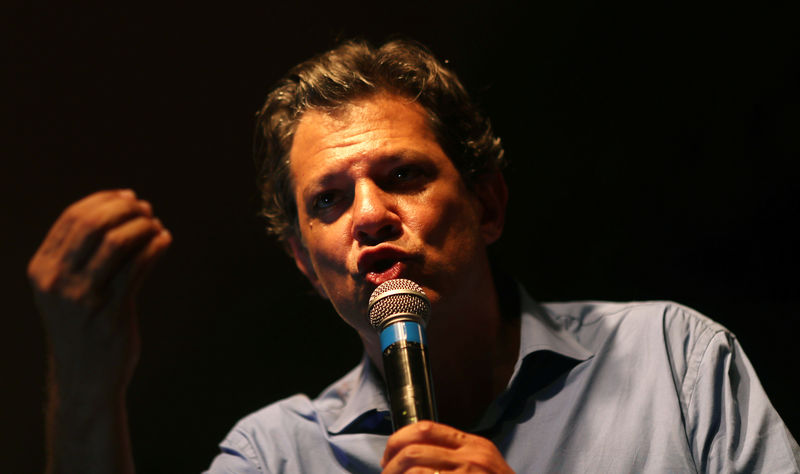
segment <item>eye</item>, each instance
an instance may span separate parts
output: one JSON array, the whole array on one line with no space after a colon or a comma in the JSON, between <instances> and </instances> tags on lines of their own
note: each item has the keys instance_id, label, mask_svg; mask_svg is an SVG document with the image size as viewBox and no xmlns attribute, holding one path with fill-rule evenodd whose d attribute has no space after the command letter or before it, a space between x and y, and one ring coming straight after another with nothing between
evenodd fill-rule
<instances>
[{"instance_id":1,"label":"eye","mask_svg":"<svg viewBox=\"0 0 800 474\"><path fill-rule=\"evenodd\" d=\"M316 196L313 202L313 208L317 210L321 210L326 209L336 204L337 200L337 194L332 191L323 192Z\"/></svg>"},{"instance_id":2,"label":"eye","mask_svg":"<svg viewBox=\"0 0 800 474\"><path fill-rule=\"evenodd\" d=\"M412 180L418 177L422 174L422 170L419 167L411 165L406 165L393 169L391 173L391 177L396 181L401 182L407 182Z\"/></svg>"}]
</instances>

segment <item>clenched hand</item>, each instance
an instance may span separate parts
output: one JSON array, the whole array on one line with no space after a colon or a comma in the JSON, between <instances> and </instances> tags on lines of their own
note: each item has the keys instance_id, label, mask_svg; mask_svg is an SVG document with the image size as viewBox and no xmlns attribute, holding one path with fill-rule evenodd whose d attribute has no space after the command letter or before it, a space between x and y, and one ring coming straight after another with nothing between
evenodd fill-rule
<instances>
[{"instance_id":1,"label":"clenched hand","mask_svg":"<svg viewBox=\"0 0 800 474\"><path fill-rule=\"evenodd\" d=\"M384 469L383 474L412 472L429 473L460 472L470 472L514 474L493 443L486 438L466 433L446 425L427 421L421 421L404 427L393 434L387 443L381 464Z\"/></svg>"},{"instance_id":2,"label":"clenched hand","mask_svg":"<svg viewBox=\"0 0 800 474\"><path fill-rule=\"evenodd\" d=\"M134 298L147 271L170 244L171 236L154 215L149 203L137 199L132 190L97 192L68 207L55 223L29 264L28 271L38 308L42 314L49 337L60 391L71 390L79 384L82 390L120 390L125 388L138 358L139 345L136 319L134 315Z\"/></svg>"}]
</instances>

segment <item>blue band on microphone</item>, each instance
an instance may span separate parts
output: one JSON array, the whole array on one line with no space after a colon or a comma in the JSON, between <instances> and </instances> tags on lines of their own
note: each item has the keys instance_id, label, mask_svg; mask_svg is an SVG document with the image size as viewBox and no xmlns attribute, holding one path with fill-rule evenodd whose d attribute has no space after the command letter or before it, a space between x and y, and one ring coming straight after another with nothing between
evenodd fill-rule
<instances>
[{"instance_id":1,"label":"blue band on microphone","mask_svg":"<svg viewBox=\"0 0 800 474\"><path fill-rule=\"evenodd\" d=\"M419 343L423 345L427 345L425 333L422 327L419 323L411 321L402 321L392 324L387 327L380 333L381 351L383 351L392 344L399 341L409 341Z\"/></svg>"}]
</instances>

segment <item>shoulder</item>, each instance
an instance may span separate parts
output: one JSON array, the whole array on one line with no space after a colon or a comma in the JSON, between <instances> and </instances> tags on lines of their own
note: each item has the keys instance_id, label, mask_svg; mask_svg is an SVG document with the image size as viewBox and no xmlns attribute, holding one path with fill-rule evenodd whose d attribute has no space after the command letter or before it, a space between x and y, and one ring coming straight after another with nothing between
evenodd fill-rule
<instances>
[{"instance_id":1,"label":"shoulder","mask_svg":"<svg viewBox=\"0 0 800 474\"><path fill-rule=\"evenodd\" d=\"M293 428L302 423L302 420L313 418L316 410L312 400L306 394L298 394L272 403L246 416L237 422L229 434L228 439L233 434L248 437L256 436L261 437L281 433L285 436L287 426Z\"/></svg>"},{"instance_id":2,"label":"shoulder","mask_svg":"<svg viewBox=\"0 0 800 474\"><path fill-rule=\"evenodd\" d=\"M606 392L596 382L590 385L595 392L600 388L603 400L625 400L626 406L655 407L655 414L669 414L668 419L681 424L683 438L699 472L797 472L800 450L769 401L752 367L735 336L723 326L689 307L670 301L655 301L618 303L589 301L541 305L543 314L575 336L595 356L582 367L592 380L614 380L614 385ZM658 427L670 427L670 421ZM680 411L669 411L672 405Z\"/></svg>"},{"instance_id":3,"label":"shoulder","mask_svg":"<svg viewBox=\"0 0 800 474\"><path fill-rule=\"evenodd\" d=\"M246 416L237 422L220 444L221 456L240 459L251 465L257 466L258 470L267 472L280 471L276 466L266 466L268 462L280 461L285 456L277 454L296 451L297 434L307 430L315 417L315 409L312 401L305 394L298 394L278 401Z\"/></svg>"},{"instance_id":4,"label":"shoulder","mask_svg":"<svg viewBox=\"0 0 800 474\"><path fill-rule=\"evenodd\" d=\"M541 304L550 317L574 325L584 325L599 324L611 322L624 322L628 324L647 324L656 320L692 322L692 326L724 330L721 325L693 309L673 301L659 301L641 301L625 302L591 301L555 302Z\"/></svg>"},{"instance_id":5,"label":"shoulder","mask_svg":"<svg viewBox=\"0 0 800 474\"><path fill-rule=\"evenodd\" d=\"M324 390L315 400L304 394L297 394L270 404L240 419L228 433L220 445L220 454L211 466L223 465L227 467L241 463L260 472L284 472L287 466L298 466L304 453L311 447L324 446L328 426L339 414L359 374L359 366Z\"/></svg>"},{"instance_id":6,"label":"shoulder","mask_svg":"<svg viewBox=\"0 0 800 474\"><path fill-rule=\"evenodd\" d=\"M668 301L618 302L590 301L576 301L578 302L546 303L541 306L545 314L558 325L584 339L602 339L613 335L621 331L626 334L633 332L655 332L663 335L667 344L678 343L682 338L707 339L718 334L731 334L725 327L693 309L679 303Z\"/></svg>"},{"instance_id":7,"label":"shoulder","mask_svg":"<svg viewBox=\"0 0 800 474\"><path fill-rule=\"evenodd\" d=\"M676 387L686 396L702 362L733 350L736 338L725 327L697 311L684 305L670 301L618 302L585 301L584 302L550 303L542 305L543 312L557 324L573 334L580 344L600 357L607 356L634 357L647 361L659 361L659 365L668 367L672 374Z\"/></svg>"}]
</instances>

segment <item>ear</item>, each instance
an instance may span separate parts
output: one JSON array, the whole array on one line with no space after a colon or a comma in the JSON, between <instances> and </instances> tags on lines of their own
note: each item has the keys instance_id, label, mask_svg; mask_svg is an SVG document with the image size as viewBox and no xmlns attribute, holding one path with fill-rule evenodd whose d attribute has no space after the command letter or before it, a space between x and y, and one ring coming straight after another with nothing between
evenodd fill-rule
<instances>
[{"instance_id":1,"label":"ear","mask_svg":"<svg viewBox=\"0 0 800 474\"><path fill-rule=\"evenodd\" d=\"M504 227L506 206L508 198L508 191L502 172L496 171L482 175L474 185L474 191L482 207L480 226L481 231L485 244L488 245L494 242L500 238Z\"/></svg>"},{"instance_id":2,"label":"ear","mask_svg":"<svg viewBox=\"0 0 800 474\"><path fill-rule=\"evenodd\" d=\"M311 262L310 257L306 248L299 237L292 235L287 240L292 256L295 261L297 267L307 278L317 292L322 298L327 299L328 298L321 285Z\"/></svg>"}]
</instances>

